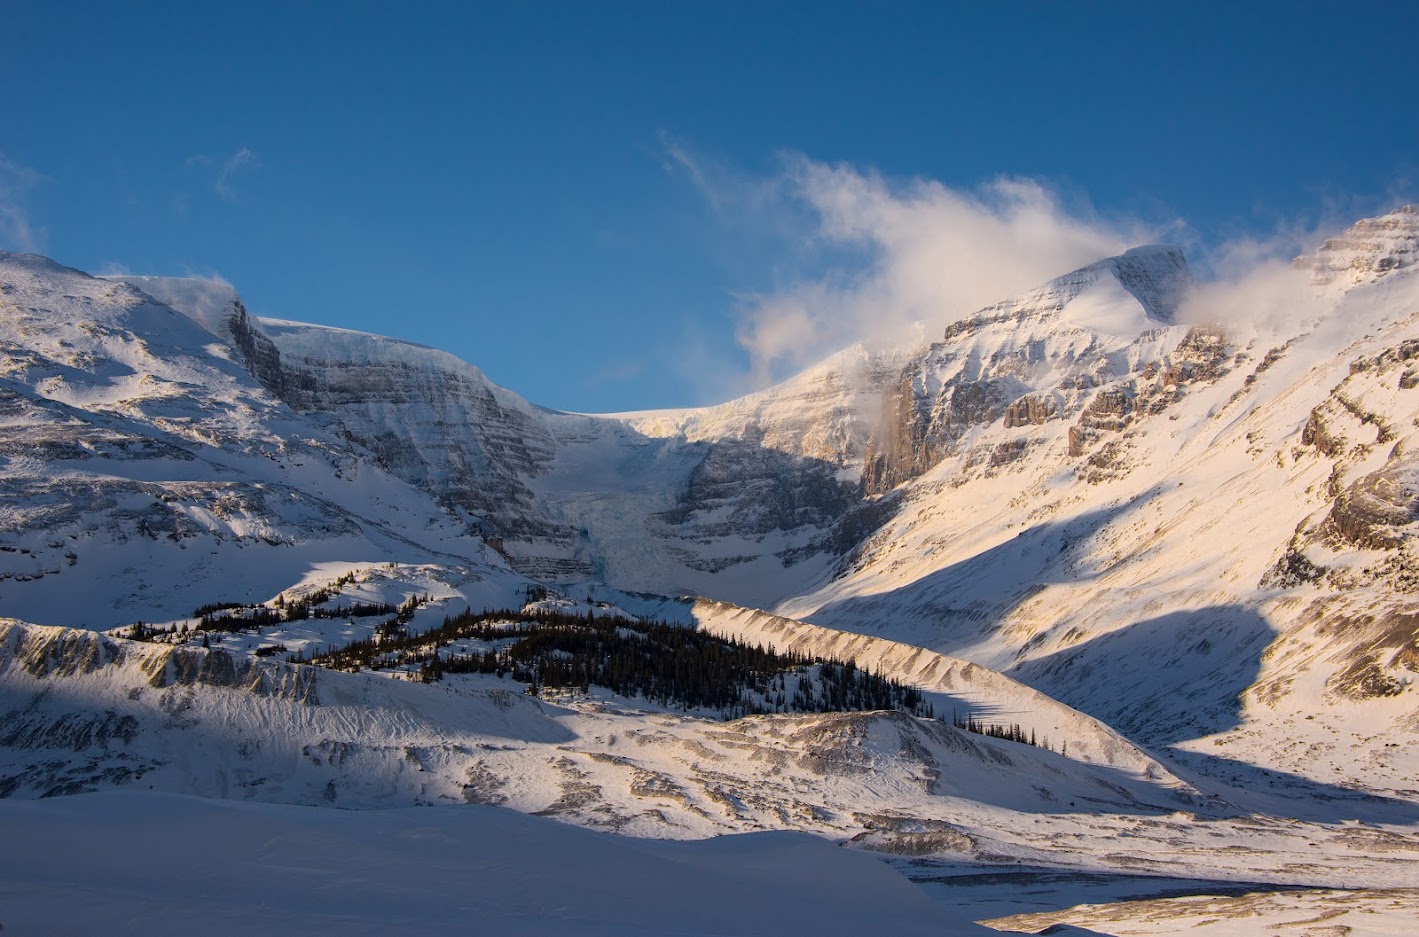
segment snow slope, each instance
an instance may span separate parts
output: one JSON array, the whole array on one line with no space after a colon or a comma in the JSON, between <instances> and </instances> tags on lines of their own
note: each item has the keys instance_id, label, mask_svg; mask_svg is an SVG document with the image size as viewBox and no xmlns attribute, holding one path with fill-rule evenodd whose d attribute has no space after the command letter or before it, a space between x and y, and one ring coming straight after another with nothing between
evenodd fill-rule
<instances>
[{"instance_id":1,"label":"snow slope","mask_svg":"<svg viewBox=\"0 0 1419 937\"><path fill-rule=\"evenodd\" d=\"M1151 781L1171 783L1181 789L1191 789L1150 756L1106 726L1000 674L978 665L885 639L834 630L702 598L692 606L692 617L698 627L751 644L762 644L781 652L793 651L819 657L854 661L857 665L926 691L941 715L955 711L963 718L969 713L984 721L1018 725L1041 738L1063 741L1073 759L1110 766Z\"/></svg>"},{"instance_id":2,"label":"snow slope","mask_svg":"<svg viewBox=\"0 0 1419 937\"><path fill-rule=\"evenodd\" d=\"M1386 857L1419 848L1419 835L1396 813L1383 825L1277 819L1233 803L1228 788L1200 790L1167 775L1081 762L1044 749L972 735L938 722L889 713L758 716L725 723L598 693L539 700L508 679L468 677L433 685L230 656L222 652L129 642L75 630L8 624L0 628L1 785L11 799L127 788L240 800L362 808L484 803L640 837L682 839L767 829L803 831L890 854L1049 865L1077 869L1304 885L1415 886L1414 868Z\"/></svg>"},{"instance_id":3,"label":"snow slope","mask_svg":"<svg viewBox=\"0 0 1419 937\"><path fill-rule=\"evenodd\" d=\"M715 442L730 439L747 441L769 449L852 467L862 462L867 443L881 426L883 394L895 381L912 354L908 351L874 352L859 344L848 348L776 386L712 407L613 414L644 434L655 438L680 437L690 441Z\"/></svg>"}]
</instances>

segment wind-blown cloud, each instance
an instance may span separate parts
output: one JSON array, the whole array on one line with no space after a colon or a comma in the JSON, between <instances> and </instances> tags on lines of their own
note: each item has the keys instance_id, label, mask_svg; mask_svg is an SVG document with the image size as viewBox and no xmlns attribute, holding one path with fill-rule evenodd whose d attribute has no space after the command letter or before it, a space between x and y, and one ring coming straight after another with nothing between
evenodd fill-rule
<instances>
[{"instance_id":1,"label":"wind-blown cloud","mask_svg":"<svg viewBox=\"0 0 1419 937\"><path fill-rule=\"evenodd\" d=\"M782 173L769 180L741 180L698 161L682 147L667 147L667 156L705 196L713 211L766 211L766 205L807 220L799 229L800 249L849 258L849 268L793 281L771 292L741 295L736 338L748 355L755 385L779 379L855 341L874 347L898 347L931 339L950 322L1070 270L1159 237L1160 229L1135 222L1104 220L1086 208L1072 208L1052 189L1031 179L999 178L973 189L955 189L930 180L892 181L877 173L796 156L785 157Z\"/></svg>"},{"instance_id":2,"label":"wind-blown cloud","mask_svg":"<svg viewBox=\"0 0 1419 937\"><path fill-rule=\"evenodd\" d=\"M32 222L26 205L30 192L46 178L36 171L19 165L0 154L0 248L29 252L43 252L47 238L46 231Z\"/></svg>"},{"instance_id":3,"label":"wind-blown cloud","mask_svg":"<svg viewBox=\"0 0 1419 937\"><path fill-rule=\"evenodd\" d=\"M261 162L257 154L249 147L243 146L222 160L206 154L199 154L187 157L183 163L190 170L201 170L205 174L215 169L211 184L214 192L223 200L234 202L239 196L234 184L237 177L260 167ZM180 210L186 210L184 205Z\"/></svg>"},{"instance_id":4,"label":"wind-blown cloud","mask_svg":"<svg viewBox=\"0 0 1419 937\"><path fill-rule=\"evenodd\" d=\"M259 158L250 148L243 146L225 160L218 171L214 186L215 192L222 198L228 201L236 201L237 195L232 185L236 175L258 168L261 164Z\"/></svg>"},{"instance_id":5,"label":"wind-blown cloud","mask_svg":"<svg viewBox=\"0 0 1419 937\"><path fill-rule=\"evenodd\" d=\"M1220 325L1235 333L1270 332L1285 330L1299 322L1316 319L1325 313L1332 303L1312 286L1310 272L1296 266L1293 259L1314 249L1329 234L1337 233L1349 224L1333 211L1314 225L1291 221L1278 225L1270 235L1247 234L1226 241L1204 253L1197 265L1206 273L1180 306L1178 320L1198 324Z\"/></svg>"}]
</instances>

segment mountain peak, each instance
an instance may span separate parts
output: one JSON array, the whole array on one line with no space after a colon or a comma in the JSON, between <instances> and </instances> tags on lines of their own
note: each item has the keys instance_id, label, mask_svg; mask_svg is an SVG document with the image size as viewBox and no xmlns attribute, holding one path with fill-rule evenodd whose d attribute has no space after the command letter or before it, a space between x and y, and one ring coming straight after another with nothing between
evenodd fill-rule
<instances>
[{"instance_id":1,"label":"mountain peak","mask_svg":"<svg viewBox=\"0 0 1419 937\"><path fill-rule=\"evenodd\" d=\"M1342 289L1374 281L1390 273L1414 265L1419 254L1419 205L1407 204L1382 215L1358 221L1338 237L1328 239L1314 252L1295 259L1295 267L1310 271L1313 284L1323 287L1336 286Z\"/></svg>"},{"instance_id":2,"label":"mountain peak","mask_svg":"<svg viewBox=\"0 0 1419 937\"><path fill-rule=\"evenodd\" d=\"M1151 244L1132 248L1121 254L1105 258L1052 279L1027 293L988 307L969 318L946 327L945 340L964 331L971 331L984 322L1043 317L1110 334L1133 334L1159 323L1173 323L1179 304L1194 282L1182 250L1168 244Z\"/></svg>"},{"instance_id":3,"label":"mountain peak","mask_svg":"<svg viewBox=\"0 0 1419 937\"><path fill-rule=\"evenodd\" d=\"M1130 248L1120 255L1103 259L1079 272L1095 270L1110 272L1125 290L1138 300L1150 318L1168 322L1172 321L1186 291L1194 284L1185 256L1179 248L1165 244L1150 244Z\"/></svg>"}]
</instances>

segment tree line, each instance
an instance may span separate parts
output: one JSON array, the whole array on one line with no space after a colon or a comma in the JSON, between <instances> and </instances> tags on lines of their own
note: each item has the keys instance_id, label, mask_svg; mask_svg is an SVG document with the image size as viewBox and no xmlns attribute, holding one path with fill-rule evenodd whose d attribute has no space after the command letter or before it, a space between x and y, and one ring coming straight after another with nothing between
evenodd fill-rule
<instances>
[{"instance_id":1,"label":"tree line","mask_svg":"<svg viewBox=\"0 0 1419 937\"><path fill-rule=\"evenodd\" d=\"M962 717L953 712L952 717L952 726L972 733L1052 750L1047 739L1042 743L1037 741L1035 732L1032 728L1027 736L1020 724L985 723L969 713Z\"/></svg>"},{"instance_id":2,"label":"tree line","mask_svg":"<svg viewBox=\"0 0 1419 937\"><path fill-rule=\"evenodd\" d=\"M292 660L341 670L402 669L429 683L451 674L492 674L526 684L530 693L560 690L588 692L593 684L629 698L640 697L671 708L713 710L727 719L761 713L898 710L925 717L935 715L918 690L846 662L774 650L668 622L543 610L530 612L472 610L444 618L442 626L418 635L376 635L309 658L297 654ZM446 651L452 643L475 641L488 646L460 651Z\"/></svg>"}]
</instances>

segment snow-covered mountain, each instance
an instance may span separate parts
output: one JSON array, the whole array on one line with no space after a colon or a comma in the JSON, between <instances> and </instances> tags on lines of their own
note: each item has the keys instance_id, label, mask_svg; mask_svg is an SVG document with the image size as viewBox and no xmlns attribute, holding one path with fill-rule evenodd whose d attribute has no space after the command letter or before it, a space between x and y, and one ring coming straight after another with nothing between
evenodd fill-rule
<instances>
[{"instance_id":1,"label":"snow-covered mountain","mask_svg":"<svg viewBox=\"0 0 1419 937\"><path fill-rule=\"evenodd\" d=\"M726 583L731 598L759 603L782 595L807 577L771 573L833 551L836 524L854 508L856 487L840 473L840 453L783 452L751 438L641 433L635 421L562 413L541 408L488 381L479 369L439 350L366 333L249 316L231 288L223 283L146 277L124 278L225 337L264 388L317 427L358 447L382 469L433 496L471 532L492 543L512 568L540 580L558 582L601 580L626 588L674 593L707 591L711 582Z\"/></svg>"},{"instance_id":2,"label":"snow-covered mountain","mask_svg":"<svg viewBox=\"0 0 1419 937\"><path fill-rule=\"evenodd\" d=\"M250 315L231 286L204 280L93 277L29 255L0 254L0 614L17 618L0 640L5 793L24 796L146 783L177 793L361 807L479 799L641 835L683 837L768 827L806 830L891 851L1242 878L1263 851L1288 871L1271 881L1414 886L1413 876L1362 856L1382 839L1411 850L1418 800L1419 557L1419 274L1419 210L1406 208L1356 225L1297 262L1298 313L1240 317L1196 290L1181 252L1155 244L1099 261L949 324L930 348L885 352L852 347L782 384L716 407L597 416L549 411L491 383L476 367L438 350L369 334ZM229 600L276 609L316 594L419 607L408 628L431 628L456 609L520 605L545 591L590 615L612 606L799 653L848 658L978 713L996 713L1071 744L1060 754L989 740L899 714L772 715L727 725L608 696L542 701L476 679L441 688L260 660L255 655L375 638L374 625L327 619L203 648L158 646L45 627L189 622L193 608ZM1341 816L1391 825L1369 838L1334 826ZM1288 861L1324 839L1326 856L1299 873ZM1236 864L1218 866L1216 840L1235 848ZM1112 849L1125 832L1139 849Z\"/></svg>"},{"instance_id":3,"label":"snow-covered mountain","mask_svg":"<svg viewBox=\"0 0 1419 937\"><path fill-rule=\"evenodd\" d=\"M705 591L714 580L736 581L728 597L762 604L821 570L833 548L833 527L855 504L855 487L829 462L776 453L739 440L716 443L647 438L622 421L546 411L489 382L478 369L438 350L362 333L251 317L229 285L212 281L157 278L97 279L29 255L3 255L6 484L12 489L0 550L0 599L9 613L51 622L102 625L175 617L216 598L266 599L324 563L358 561L441 562L507 581L609 581L626 587L672 593Z\"/></svg>"},{"instance_id":4,"label":"snow-covered mountain","mask_svg":"<svg viewBox=\"0 0 1419 937\"><path fill-rule=\"evenodd\" d=\"M72 623L175 617L204 600L269 597L327 561L382 558L450 563L501 581L595 582L659 594L697 593L924 645L1001 668L1150 740L1173 743L1183 707L1201 735L1241 722L1235 697L1265 683L1273 707L1295 683L1290 671L1263 676L1259 655L1275 634L1338 613L1379 622L1296 639L1341 664L1325 686L1375 698L1401 692L1406 677L1408 513L1415 489L1406 454L1407 394L1415 212L1406 209L1358 225L1299 262L1335 310L1276 332L1249 325L1176 321L1192 279L1178 250L1154 245L1103 260L952 324L922 353L848 350L782 385L718 407L601 418L546 411L489 382L478 369L437 350L341 329L251 318L227 284L158 278L94 279L33 257L5 257L10 457L4 481L18 494L7 514L5 608L31 619ZM1160 660L1199 661L1214 685L1139 710L1124 695L1093 703L1086 674L1103 665L1148 682L1117 644L1144 629ZM1221 678L1191 648L1217 649L1235 671ZM286 571L270 570L271 544L300 559ZM246 588L199 592L217 571ZM141 571L177 566L182 575L160 580ZM137 550L83 549L120 540Z\"/></svg>"},{"instance_id":5,"label":"snow-covered mountain","mask_svg":"<svg viewBox=\"0 0 1419 937\"><path fill-rule=\"evenodd\" d=\"M867 459L867 487L879 493L919 475L983 436L983 430L1001 420L1004 429L1040 424L1077 411L1095 395L1093 390L1177 344L1178 336L1167 331L1191 276L1180 252L1168 246L1135 249L1057 278L1019 298L996 304L948 327L941 342L902 371L890 397L884 430ZM996 466L1026 455L1014 437L1011 445L989 453Z\"/></svg>"},{"instance_id":6,"label":"snow-covered mountain","mask_svg":"<svg viewBox=\"0 0 1419 937\"><path fill-rule=\"evenodd\" d=\"M3 402L3 506L0 510L0 603L9 614L46 621L102 626L176 616L220 594L265 599L325 562L399 559L468 567L470 576L510 577L503 562L430 496L385 471L368 453L303 418L253 377L250 364L275 357L266 346L243 341L255 334L238 302L227 303L233 314L186 316L127 283L96 279L34 256L5 255L0 261L0 398ZM211 299L210 294L177 283L171 291ZM254 359L240 350L243 344L267 351Z\"/></svg>"}]
</instances>

